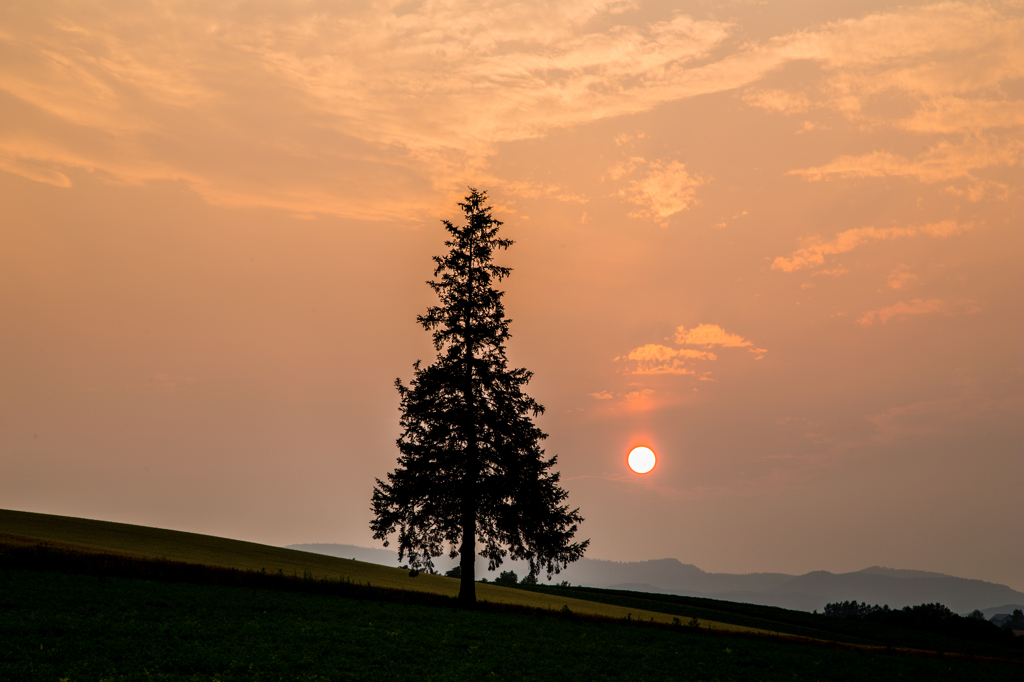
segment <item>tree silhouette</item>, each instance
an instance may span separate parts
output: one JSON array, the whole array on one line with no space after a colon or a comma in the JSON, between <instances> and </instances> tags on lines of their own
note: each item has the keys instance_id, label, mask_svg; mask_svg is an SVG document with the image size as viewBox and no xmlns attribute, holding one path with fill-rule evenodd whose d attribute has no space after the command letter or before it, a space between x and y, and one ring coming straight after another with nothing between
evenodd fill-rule
<instances>
[{"instance_id":1,"label":"tree silhouette","mask_svg":"<svg viewBox=\"0 0 1024 682\"><path fill-rule=\"evenodd\" d=\"M514 586L519 584L518 575L513 571L502 571L498 578L494 580L495 584L506 586Z\"/></svg>"},{"instance_id":2,"label":"tree silhouette","mask_svg":"<svg viewBox=\"0 0 1024 682\"><path fill-rule=\"evenodd\" d=\"M510 269L491 263L495 250L511 247L513 241L497 236L501 222L492 218L485 193L472 189L461 206L467 223L460 227L446 220L448 254L435 257L435 280L428 282L440 301L416 319L432 334L437 359L427 367L414 363L414 377L408 387L396 379L401 401L398 467L387 475L387 484L378 479L372 499L374 537L389 545L389 536L396 533L400 560L407 555L412 568L433 572L433 560L447 549L450 557L460 556L460 604L475 604L475 562L477 538L492 571L507 557L528 561L531 575L556 573L582 556L590 540L572 543L581 515L564 504L568 494L558 485L560 475L553 470L557 457L546 459L539 443L547 436L531 420L543 413L543 407L521 391L533 375L527 369L509 369L505 347L510 335L500 292L493 287L510 274Z\"/></svg>"}]
</instances>

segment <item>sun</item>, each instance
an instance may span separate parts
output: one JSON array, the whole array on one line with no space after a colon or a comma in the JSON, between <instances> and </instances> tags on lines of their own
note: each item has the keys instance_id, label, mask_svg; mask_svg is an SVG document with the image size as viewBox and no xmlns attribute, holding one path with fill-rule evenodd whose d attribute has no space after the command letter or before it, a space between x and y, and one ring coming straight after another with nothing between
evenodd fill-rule
<instances>
[{"instance_id":1,"label":"sun","mask_svg":"<svg viewBox=\"0 0 1024 682\"><path fill-rule=\"evenodd\" d=\"M631 450L628 456L628 466L635 472L639 474L645 474L649 472L654 468L656 461L655 453L649 448L642 445Z\"/></svg>"}]
</instances>

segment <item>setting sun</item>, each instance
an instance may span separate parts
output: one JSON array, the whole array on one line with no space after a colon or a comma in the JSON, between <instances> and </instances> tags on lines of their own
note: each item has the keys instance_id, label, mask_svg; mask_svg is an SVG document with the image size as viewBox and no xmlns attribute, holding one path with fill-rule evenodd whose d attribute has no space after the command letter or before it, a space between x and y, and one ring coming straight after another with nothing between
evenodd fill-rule
<instances>
[{"instance_id":1,"label":"setting sun","mask_svg":"<svg viewBox=\"0 0 1024 682\"><path fill-rule=\"evenodd\" d=\"M628 456L628 466L635 472L641 474L645 474L651 471L655 467L656 459L654 452L649 447L640 446L631 450Z\"/></svg>"}]
</instances>

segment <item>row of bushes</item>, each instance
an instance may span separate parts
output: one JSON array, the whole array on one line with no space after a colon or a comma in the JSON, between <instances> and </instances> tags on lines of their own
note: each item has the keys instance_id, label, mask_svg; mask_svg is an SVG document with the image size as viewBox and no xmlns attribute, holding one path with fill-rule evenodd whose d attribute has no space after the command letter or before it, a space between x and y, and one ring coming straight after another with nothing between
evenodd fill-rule
<instances>
[{"instance_id":1,"label":"row of bushes","mask_svg":"<svg viewBox=\"0 0 1024 682\"><path fill-rule=\"evenodd\" d=\"M996 643L1024 645L1024 642L1014 642L1013 626L1000 628L986 619L979 610L965 617L958 615L942 604L934 603L909 606L899 609L890 609L888 605L869 605L863 602L845 601L827 604L824 610L826 616L849 618L966 639ZM1024 624L1024 615L1017 609L1013 616Z\"/></svg>"}]
</instances>

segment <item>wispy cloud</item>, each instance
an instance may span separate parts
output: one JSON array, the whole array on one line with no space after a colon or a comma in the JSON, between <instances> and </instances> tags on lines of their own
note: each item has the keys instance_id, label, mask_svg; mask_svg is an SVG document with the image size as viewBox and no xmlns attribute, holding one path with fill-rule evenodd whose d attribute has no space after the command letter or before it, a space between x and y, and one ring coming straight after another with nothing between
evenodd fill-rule
<instances>
[{"instance_id":1,"label":"wispy cloud","mask_svg":"<svg viewBox=\"0 0 1024 682\"><path fill-rule=\"evenodd\" d=\"M983 130L991 128L1011 128L1024 126L1024 108L1020 100L993 100L977 98L955 97L938 97L921 106L913 115L898 122L897 126L909 131L930 134L944 134Z\"/></svg>"},{"instance_id":2,"label":"wispy cloud","mask_svg":"<svg viewBox=\"0 0 1024 682\"><path fill-rule=\"evenodd\" d=\"M907 271L907 265L902 265L892 270L888 278L887 282L890 288L895 289L902 289L910 283L918 280L917 276Z\"/></svg>"},{"instance_id":3,"label":"wispy cloud","mask_svg":"<svg viewBox=\"0 0 1024 682\"><path fill-rule=\"evenodd\" d=\"M985 168L1021 166L1022 158L1020 129L1024 124L1024 101L1012 84L1024 76L1024 17L1006 5L946 2L926 6L906 7L829 24L818 29L773 39L766 45L792 58L798 54L820 66L823 81L815 88L783 89L748 88L742 98L748 105L785 114L805 114L809 111L838 112L862 130L885 128L944 137L920 154L910 157L882 148L866 154L840 154L827 163L791 171L811 181L840 177L857 178L903 177L931 183L966 177L976 185L986 185L974 173ZM815 121L804 121L805 130L820 127ZM890 106L893 99L901 101L899 107ZM974 191L973 201L985 194Z\"/></svg>"},{"instance_id":4,"label":"wispy cloud","mask_svg":"<svg viewBox=\"0 0 1024 682\"><path fill-rule=\"evenodd\" d=\"M3 169L46 182L60 181L68 168L99 169L119 182L143 182L157 178L183 181L213 203L280 206L299 211L385 219L420 210L428 195L489 176L485 165L499 143L540 137L557 128L643 111L674 97L665 89L695 60L706 58L729 34L729 24L682 17L636 26L614 23L628 3L569 0L554 7L542 2L516 3L426 2L414 7L379 1L326 7L286 1L260 11L248 5L211 5L175 12L141 2L112 12L102 2L59 3L5 18L2 40L18 58L2 60L0 88L27 107L22 115L9 117L0 145L8 160ZM14 154L9 143L44 130L54 150L41 156L32 144ZM387 208L369 187L391 185ZM608 28L587 30L600 16ZM578 200L569 193L556 192L557 199Z\"/></svg>"},{"instance_id":5,"label":"wispy cloud","mask_svg":"<svg viewBox=\"0 0 1024 682\"><path fill-rule=\"evenodd\" d=\"M802 57L820 64L826 77L814 105L837 110L863 125L893 127L922 132L980 131L988 128L1022 124L1018 101L1002 85L1024 75L1024 49L1021 42L1024 22L1016 11L1001 11L996 5L956 2L946 2L923 6L906 7L835 22L819 28L773 39L767 44L791 58ZM784 91L750 90L744 98L749 104L794 113L805 111L802 100L807 94ZM909 115L873 115L866 105L875 98L894 93L904 96L911 107Z\"/></svg>"},{"instance_id":6,"label":"wispy cloud","mask_svg":"<svg viewBox=\"0 0 1024 682\"><path fill-rule=\"evenodd\" d=\"M915 226L884 228L867 227L847 230L837 234L835 238L823 243L818 235L804 239L805 245L786 257L780 256L774 259L771 269L787 272L816 267L824 264L826 256L849 252L861 245L871 242L892 240L920 235L926 235L935 238L943 238L959 234L974 228L974 223L960 223L954 220L948 220L937 223ZM827 272L823 271L819 274L841 274L835 271Z\"/></svg>"},{"instance_id":7,"label":"wispy cloud","mask_svg":"<svg viewBox=\"0 0 1024 682\"><path fill-rule=\"evenodd\" d=\"M840 156L825 165L790 171L789 174L802 176L809 180L822 180L830 177L853 178L884 177L909 177L925 183L932 183L961 178L973 177L971 172L995 166L1020 166L1024 156L1024 143L1017 137L970 137L956 142L942 141L912 160L889 152L879 151L857 156Z\"/></svg>"},{"instance_id":8,"label":"wispy cloud","mask_svg":"<svg viewBox=\"0 0 1024 682\"><path fill-rule=\"evenodd\" d=\"M1020 18L993 5L950 3L897 9L814 27L758 42L730 43L735 25L678 14L669 20L630 25L632 3L615 0L511 3L428 0L418 5L384 0L329 5L282 1L271 5L131 3L114 10L99 0L58 1L3 15L0 88L11 97L0 139L3 170L64 187L76 171L86 170L123 184L163 179L184 183L212 203L235 206L270 206L305 214L326 213L363 219L415 219L451 199L443 194L470 182L495 181L488 163L502 143L541 138L556 130L649 111L668 102L753 86L767 75L795 62L816 64L828 78L821 97L777 88L748 90L744 99L754 106L793 114L822 106L843 112L866 126L883 125L865 114L864 102L882 92L906 93L917 105L894 125L908 131L962 133L911 159L886 150L866 155L847 154L796 172L806 178L904 176L930 182L959 177L993 165L1020 164L1021 108L1004 85L1024 73ZM656 160L645 164L621 191L637 214L660 222L694 206L705 177L675 160ZM569 201L582 199L560 189L551 196ZM548 188L516 187L514 191L548 193ZM1011 130L1002 137L984 131Z\"/></svg>"},{"instance_id":9,"label":"wispy cloud","mask_svg":"<svg viewBox=\"0 0 1024 682\"><path fill-rule=\"evenodd\" d=\"M72 186L72 182L64 173L33 163L28 163L4 154L0 154L0 169L26 178L34 181L67 188Z\"/></svg>"},{"instance_id":10,"label":"wispy cloud","mask_svg":"<svg viewBox=\"0 0 1024 682\"><path fill-rule=\"evenodd\" d=\"M909 303L900 301L892 305L875 310L867 311L858 319L858 323L863 326L870 326L876 322L886 323L890 319L917 315L936 314L944 315L969 314L979 312L980 308L972 301L962 302L954 305L939 299L913 299Z\"/></svg>"}]
</instances>

